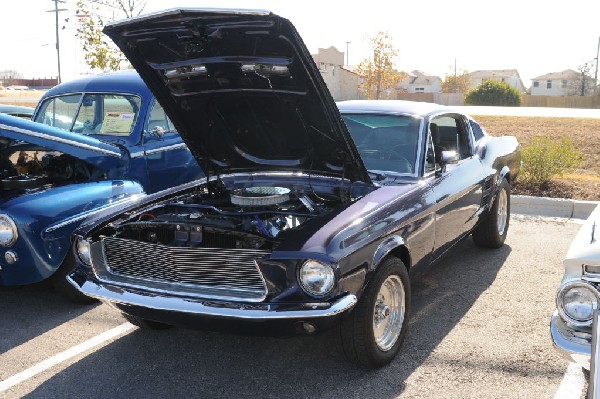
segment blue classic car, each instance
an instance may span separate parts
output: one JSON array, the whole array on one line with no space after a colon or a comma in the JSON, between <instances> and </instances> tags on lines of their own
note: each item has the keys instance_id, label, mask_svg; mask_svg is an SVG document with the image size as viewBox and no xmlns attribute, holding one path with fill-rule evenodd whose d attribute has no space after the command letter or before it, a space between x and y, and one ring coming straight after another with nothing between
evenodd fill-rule
<instances>
[{"instance_id":1,"label":"blue classic car","mask_svg":"<svg viewBox=\"0 0 600 399\"><path fill-rule=\"evenodd\" d=\"M108 25L104 30L123 51L162 104L206 174L206 179L167 190L103 212L81 225L75 233L74 251L79 265L68 279L83 293L112 303L133 324L157 329L167 325L268 327L308 334L339 324L343 348L350 359L366 367L380 367L391 361L398 352L407 328L411 302L411 281L468 235L481 247L497 248L503 245L509 226L511 185L520 170L520 148L514 137L490 137L473 118L439 105L396 101L357 101L334 103L318 70L292 23L269 12L222 10L173 10Z\"/></svg>"},{"instance_id":2,"label":"blue classic car","mask_svg":"<svg viewBox=\"0 0 600 399\"><path fill-rule=\"evenodd\" d=\"M64 278L74 265L70 250L70 235L84 218L104 208L137 200L143 192L151 193L204 176L196 162L163 110L136 72L126 72L82 79L62 84L48 91L40 101L32 118L35 122L0 114L1 172L0 181L2 192L0 203L0 285L19 285L37 282L53 276L54 285L68 298L75 301L90 301L68 284Z\"/></svg>"}]
</instances>

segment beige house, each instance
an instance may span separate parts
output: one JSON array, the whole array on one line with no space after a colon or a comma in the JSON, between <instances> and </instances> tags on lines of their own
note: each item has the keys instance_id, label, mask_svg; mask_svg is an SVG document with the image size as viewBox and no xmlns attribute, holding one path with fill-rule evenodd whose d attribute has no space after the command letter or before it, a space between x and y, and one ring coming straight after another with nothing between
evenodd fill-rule
<instances>
[{"instance_id":1,"label":"beige house","mask_svg":"<svg viewBox=\"0 0 600 399\"><path fill-rule=\"evenodd\" d=\"M362 78L357 74L344 65L345 53L338 50L332 46L326 49L319 48L317 54L313 54L312 56L334 100L339 101L357 99L364 99L364 95L359 90L360 86L362 82Z\"/></svg>"},{"instance_id":2,"label":"beige house","mask_svg":"<svg viewBox=\"0 0 600 399\"><path fill-rule=\"evenodd\" d=\"M568 69L561 72L554 72L539 76L533 79L532 78L531 95L564 96L582 95L583 88L583 95L593 95L595 86L593 78L581 74L581 73L571 69Z\"/></svg>"},{"instance_id":3,"label":"beige house","mask_svg":"<svg viewBox=\"0 0 600 399\"><path fill-rule=\"evenodd\" d=\"M525 92L525 88L518 72L516 69L507 69L503 70L477 70L469 73L471 88L475 88L485 81L492 80L504 82L518 90L521 94Z\"/></svg>"},{"instance_id":4,"label":"beige house","mask_svg":"<svg viewBox=\"0 0 600 399\"><path fill-rule=\"evenodd\" d=\"M402 91L412 93L440 93L441 91L442 80L439 76L431 75L419 70L414 70L408 74L408 79L400 83L399 88Z\"/></svg>"}]
</instances>

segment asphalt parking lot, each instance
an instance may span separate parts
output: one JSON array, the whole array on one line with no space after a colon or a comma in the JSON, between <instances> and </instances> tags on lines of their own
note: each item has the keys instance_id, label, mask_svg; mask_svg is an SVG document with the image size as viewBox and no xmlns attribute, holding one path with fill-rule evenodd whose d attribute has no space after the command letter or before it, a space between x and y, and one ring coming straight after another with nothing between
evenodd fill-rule
<instances>
[{"instance_id":1,"label":"asphalt parking lot","mask_svg":"<svg viewBox=\"0 0 600 399\"><path fill-rule=\"evenodd\" d=\"M496 251L478 249L469 239L414 285L411 322L405 344L392 365L376 371L359 370L347 363L332 331L317 336L284 338L242 336L175 328L163 331L140 330L128 324L106 304L81 307L66 302L44 285L0 288L0 397L53 398L124 398L183 397L234 398L242 397L273 398L555 398L569 364L553 350L548 330L549 318L554 308L554 295L562 274L562 260L572 239L580 225L570 221L516 217L511 222L507 245Z\"/></svg>"}]
</instances>

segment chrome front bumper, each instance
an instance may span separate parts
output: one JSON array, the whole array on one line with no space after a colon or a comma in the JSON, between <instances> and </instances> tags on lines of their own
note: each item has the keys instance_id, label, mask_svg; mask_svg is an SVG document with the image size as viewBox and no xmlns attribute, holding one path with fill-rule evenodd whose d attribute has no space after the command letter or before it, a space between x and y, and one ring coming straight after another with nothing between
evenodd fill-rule
<instances>
[{"instance_id":1,"label":"chrome front bumper","mask_svg":"<svg viewBox=\"0 0 600 399\"><path fill-rule=\"evenodd\" d=\"M357 297L352 294L347 294L331 304L321 302L302 304L302 308L286 309L277 309L272 305L267 304L263 305L254 303L245 304L193 298L186 298L160 295L155 293L134 291L115 286L100 285L88 280L78 283L70 277L66 277L71 284L86 295L106 302L140 307L153 310L177 312L193 315L243 320L268 320L324 318L339 315L351 309L357 302Z\"/></svg>"},{"instance_id":2,"label":"chrome front bumper","mask_svg":"<svg viewBox=\"0 0 600 399\"><path fill-rule=\"evenodd\" d=\"M563 357L582 366L585 369L590 370L592 346L592 333L582 333L574 330L563 321L558 314L558 311L555 311L552 316L550 324L550 331L554 346Z\"/></svg>"}]
</instances>

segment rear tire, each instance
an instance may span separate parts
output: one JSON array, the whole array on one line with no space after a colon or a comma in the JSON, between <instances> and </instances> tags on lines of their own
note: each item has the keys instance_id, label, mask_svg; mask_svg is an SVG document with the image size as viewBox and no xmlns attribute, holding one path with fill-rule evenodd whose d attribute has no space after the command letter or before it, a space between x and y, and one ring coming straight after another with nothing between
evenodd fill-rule
<instances>
[{"instance_id":1,"label":"rear tire","mask_svg":"<svg viewBox=\"0 0 600 399\"><path fill-rule=\"evenodd\" d=\"M154 330L165 330L173 327L171 325L142 318L124 313L121 314L127 321L136 326L140 328Z\"/></svg>"},{"instance_id":2,"label":"rear tire","mask_svg":"<svg viewBox=\"0 0 600 399\"><path fill-rule=\"evenodd\" d=\"M75 262L74 255L69 252L63 263L54 274L51 278L51 282L54 288L62 297L71 302L76 304L85 305L91 304L99 302L97 299L86 296L69 283L65 277L75 269Z\"/></svg>"},{"instance_id":3,"label":"rear tire","mask_svg":"<svg viewBox=\"0 0 600 399\"><path fill-rule=\"evenodd\" d=\"M411 300L411 292L407 269L401 260L390 256L382 262L351 314L342 323L340 329L342 346L347 359L364 368L379 368L391 362L397 354L405 337L408 324L408 317Z\"/></svg>"},{"instance_id":4,"label":"rear tire","mask_svg":"<svg viewBox=\"0 0 600 399\"><path fill-rule=\"evenodd\" d=\"M510 186L507 180L503 179L501 183L497 194L493 204L486 217L475 229L472 234L475 244L481 247L497 249L503 246L506 238L510 220Z\"/></svg>"}]
</instances>

